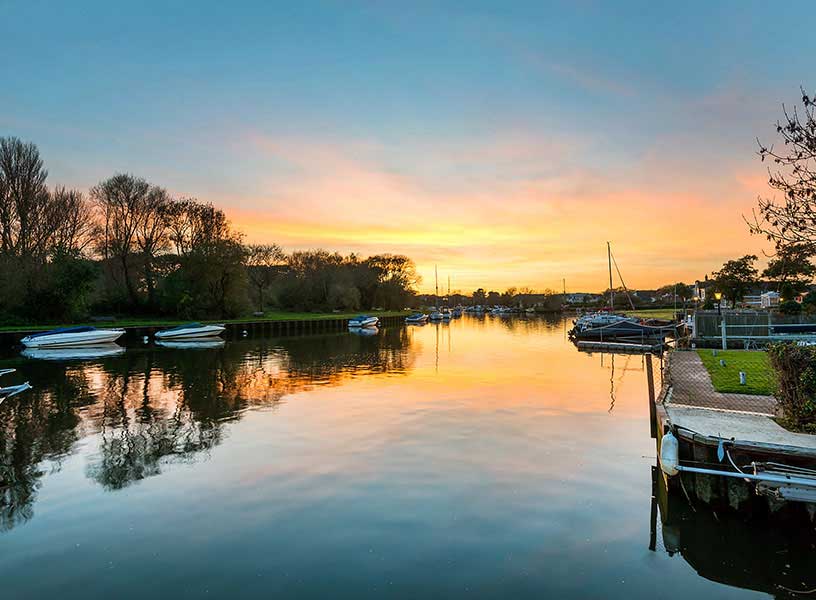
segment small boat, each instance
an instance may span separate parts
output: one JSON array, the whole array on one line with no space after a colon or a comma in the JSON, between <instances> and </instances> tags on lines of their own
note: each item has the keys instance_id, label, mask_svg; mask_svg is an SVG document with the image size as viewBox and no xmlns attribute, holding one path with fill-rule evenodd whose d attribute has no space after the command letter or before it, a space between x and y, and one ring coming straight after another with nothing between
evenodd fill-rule
<instances>
[{"instance_id":1,"label":"small boat","mask_svg":"<svg viewBox=\"0 0 816 600\"><path fill-rule=\"evenodd\" d=\"M56 329L32 334L23 338L21 343L30 348L65 348L113 343L125 333L125 329L99 329L89 326Z\"/></svg>"},{"instance_id":2,"label":"small boat","mask_svg":"<svg viewBox=\"0 0 816 600\"><path fill-rule=\"evenodd\" d=\"M452 318L452 314L450 310L447 308L443 308L441 312L441 319L444 321L450 320Z\"/></svg>"},{"instance_id":3,"label":"small boat","mask_svg":"<svg viewBox=\"0 0 816 600\"><path fill-rule=\"evenodd\" d=\"M457 307L453 309L452 309L451 313L453 318L459 318L463 316L463 310L461 307Z\"/></svg>"},{"instance_id":4,"label":"small boat","mask_svg":"<svg viewBox=\"0 0 816 600\"><path fill-rule=\"evenodd\" d=\"M348 327L353 329L358 328L369 328L378 326L379 321L378 317L374 316L363 315L359 315L359 316L349 319L348 323Z\"/></svg>"},{"instance_id":5,"label":"small boat","mask_svg":"<svg viewBox=\"0 0 816 600\"><path fill-rule=\"evenodd\" d=\"M25 383L13 386L0 387L0 404L7 399L32 388L29 382L23 382ZM0 376L15 372L17 369L9 368L0 370Z\"/></svg>"},{"instance_id":6,"label":"small boat","mask_svg":"<svg viewBox=\"0 0 816 600\"><path fill-rule=\"evenodd\" d=\"M423 324L427 322L430 317L426 314L422 313L415 313L410 315L405 318L405 322L408 324Z\"/></svg>"},{"instance_id":7,"label":"small boat","mask_svg":"<svg viewBox=\"0 0 816 600\"><path fill-rule=\"evenodd\" d=\"M440 321L443 319L442 314L441 312L435 310L430 314L429 319L432 321Z\"/></svg>"},{"instance_id":8,"label":"small boat","mask_svg":"<svg viewBox=\"0 0 816 600\"><path fill-rule=\"evenodd\" d=\"M203 338L210 338L220 336L225 330L225 326L220 324L203 324L195 322L181 325L155 333L156 340L168 341L175 340L191 340Z\"/></svg>"},{"instance_id":9,"label":"small boat","mask_svg":"<svg viewBox=\"0 0 816 600\"><path fill-rule=\"evenodd\" d=\"M125 348L113 343L109 343L95 346L86 346L73 348L69 347L59 348L27 348L22 351L22 356L29 359L58 361L81 360L91 360L109 357L119 355L125 353Z\"/></svg>"},{"instance_id":10,"label":"small boat","mask_svg":"<svg viewBox=\"0 0 816 600\"><path fill-rule=\"evenodd\" d=\"M226 344L225 340L218 338L202 339L175 340L166 340L168 341L157 340L155 345L162 347L172 349L214 349L223 348Z\"/></svg>"}]
</instances>

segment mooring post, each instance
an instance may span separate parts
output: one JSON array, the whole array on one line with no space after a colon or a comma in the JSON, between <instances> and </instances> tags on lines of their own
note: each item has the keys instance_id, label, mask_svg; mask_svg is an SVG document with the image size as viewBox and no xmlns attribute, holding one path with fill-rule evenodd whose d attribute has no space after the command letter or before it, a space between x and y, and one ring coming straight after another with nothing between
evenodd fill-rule
<instances>
[{"instance_id":1,"label":"mooring post","mask_svg":"<svg viewBox=\"0 0 816 600\"><path fill-rule=\"evenodd\" d=\"M647 378L649 405L650 433L653 439L657 439L657 431L656 408L655 401L656 401L652 360L652 354L648 352L645 356L645 363Z\"/></svg>"},{"instance_id":2,"label":"mooring post","mask_svg":"<svg viewBox=\"0 0 816 600\"><path fill-rule=\"evenodd\" d=\"M727 350L727 343L726 322L724 314L721 321L721 330L722 346L722 350Z\"/></svg>"}]
</instances>

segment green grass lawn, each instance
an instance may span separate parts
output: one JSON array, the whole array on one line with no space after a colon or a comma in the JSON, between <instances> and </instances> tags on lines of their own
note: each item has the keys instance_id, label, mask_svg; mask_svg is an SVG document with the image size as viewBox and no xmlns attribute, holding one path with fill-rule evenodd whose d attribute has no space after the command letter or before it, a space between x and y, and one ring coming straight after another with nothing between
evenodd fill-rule
<instances>
[{"instance_id":1,"label":"green grass lawn","mask_svg":"<svg viewBox=\"0 0 816 600\"><path fill-rule=\"evenodd\" d=\"M714 356L712 349L698 349L697 352L710 375L714 387L718 392L769 395L774 394L775 380L767 353L763 351L724 350L716 350L718 355ZM739 378L739 371L746 372L746 385L740 385ZM720 359L725 360L726 367L720 365Z\"/></svg>"},{"instance_id":2,"label":"green grass lawn","mask_svg":"<svg viewBox=\"0 0 816 600\"><path fill-rule=\"evenodd\" d=\"M649 318L671 320L675 319L675 312L673 308L653 308L651 309L641 309L621 311L628 316L635 316L645 318Z\"/></svg>"},{"instance_id":3,"label":"green grass lawn","mask_svg":"<svg viewBox=\"0 0 816 600\"><path fill-rule=\"evenodd\" d=\"M298 312L268 311L261 317L249 316L237 319L217 320L204 320L200 322L211 323L233 323L271 321L332 319L349 318L364 313L381 317L406 315L410 312L402 311L364 311L349 313L312 313ZM158 327L173 326L189 322L188 320L157 318L126 318L113 321L86 323L78 323L51 325L21 325L0 327L0 331L7 332L41 330L47 330L60 327L91 325L99 327L149 327L153 326Z\"/></svg>"}]
</instances>

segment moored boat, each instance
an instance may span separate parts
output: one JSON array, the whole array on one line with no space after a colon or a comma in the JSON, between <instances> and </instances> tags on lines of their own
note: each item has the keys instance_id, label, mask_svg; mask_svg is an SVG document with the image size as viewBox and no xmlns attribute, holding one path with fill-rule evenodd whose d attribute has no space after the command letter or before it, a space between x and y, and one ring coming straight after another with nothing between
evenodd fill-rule
<instances>
[{"instance_id":1,"label":"moored boat","mask_svg":"<svg viewBox=\"0 0 816 600\"><path fill-rule=\"evenodd\" d=\"M427 322L429 318L428 314L422 313L415 313L410 315L405 318L405 322L408 324L423 324Z\"/></svg>"},{"instance_id":2,"label":"moored boat","mask_svg":"<svg viewBox=\"0 0 816 600\"><path fill-rule=\"evenodd\" d=\"M20 342L29 348L65 348L113 343L125 333L125 329L99 329L89 326L75 327L63 328L32 334L23 338Z\"/></svg>"},{"instance_id":3,"label":"moored boat","mask_svg":"<svg viewBox=\"0 0 816 600\"><path fill-rule=\"evenodd\" d=\"M28 390L32 387L27 381L22 384L10 386L0 387L0 405L6 399ZM0 376L15 372L17 369L11 368L0 370Z\"/></svg>"},{"instance_id":4,"label":"moored boat","mask_svg":"<svg viewBox=\"0 0 816 600\"><path fill-rule=\"evenodd\" d=\"M168 329L160 331L155 334L155 339L163 341L173 341L192 340L205 338L211 338L219 336L225 331L225 326L220 324L203 324L194 322L181 325Z\"/></svg>"},{"instance_id":5,"label":"moored boat","mask_svg":"<svg viewBox=\"0 0 816 600\"><path fill-rule=\"evenodd\" d=\"M436 310L435 310L430 314L429 319L432 321L437 321L435 322L441 321L443 320L442 313Z\"/></svg>"},{"instance_id":6,"label":"moored boat","mask_svg":"<svg viewBox=\"0 0 816 600\"><path fill-rule=\"evenodd\" d=\"M353 329L356 328L367 328L376 327L379 322L379 318L375 316L364 315L360 315L349 319L348 323L348 327Z\"/></svg>"}]
</instances>

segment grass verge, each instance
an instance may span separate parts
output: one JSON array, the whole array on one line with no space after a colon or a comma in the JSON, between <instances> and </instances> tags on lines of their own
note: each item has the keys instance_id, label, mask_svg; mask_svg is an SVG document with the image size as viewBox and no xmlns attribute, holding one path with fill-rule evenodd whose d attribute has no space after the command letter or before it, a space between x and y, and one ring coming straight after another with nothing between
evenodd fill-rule
<instances>
[{"instance_id":1,"label":"grass verge","mask_svg":"<svg viewBox=\"0 0 816 600\"><path fill-rule=\"evenodd\" d=\"M717 350L716 357L711 349L698 349L697 352L708 372L716 391L726 393L772 395L775 390L775 379L768 355L765 351ZM746 372L746 385L740 385L739 371ZM725 366L720 365L720 360L725 360Z\"/></svg>"}]
</instances>

